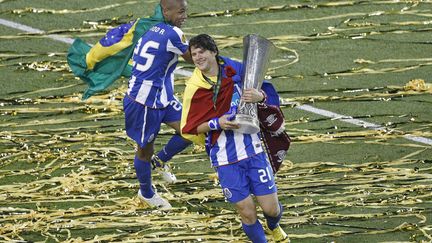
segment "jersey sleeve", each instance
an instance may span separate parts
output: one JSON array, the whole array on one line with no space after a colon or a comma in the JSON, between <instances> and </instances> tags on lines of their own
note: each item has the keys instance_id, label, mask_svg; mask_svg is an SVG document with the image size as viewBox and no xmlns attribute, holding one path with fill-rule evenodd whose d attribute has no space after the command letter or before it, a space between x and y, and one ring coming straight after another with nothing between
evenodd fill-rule
<instances>
[{"instance_id":1,"label":"jersey sleeve","mask_svg":"<svg viewBox=\"0 0 432 243\"><path fill-rule=\"evenodd\" d=\"M167 50L174 53L179 55L183 55L188 49L188 41L186 37L181 29L177 27L173 27L173 31L168 40L167 46Z\"/></svg>"}]
</instances>

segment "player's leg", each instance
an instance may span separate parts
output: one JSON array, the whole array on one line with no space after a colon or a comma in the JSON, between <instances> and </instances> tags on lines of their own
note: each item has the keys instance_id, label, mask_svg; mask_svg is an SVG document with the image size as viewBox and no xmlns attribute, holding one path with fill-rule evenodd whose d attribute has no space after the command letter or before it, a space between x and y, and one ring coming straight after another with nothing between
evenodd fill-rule
<instances>
[{"instance_id":1,"label":"player's leg","mask_svg":"<svg viewBox=\"0 0 432 243\"><path fill-rule=\"evenodd\" d=\"M283 211L283 208L277 198L277 193L267 195L263 196L256 196L258 203L262 209L267 222L267 226L271 233L276 243L286 243L290 242L289 238L285 231L282 228L279 223L281 219Z\"/></svg>"},{"instance_id":2,"label":"player's leg","mask_svg":"<svg viewBox=\"0 0 432 243\"><path fill-rule=\"evenodd\" d=\"M173 156L182 151L189 146L191 142L181 137L180 132L180 127L181 111L182 107L180 102L175 98L165 110L163 121L164 123L176 130L176 134L172 136L166 145L152 158L152 162L155 167L159 167L157 171L161 175L164 180L170 183L175 183L176 179L170 168L167 163Z\"/></svg>"},{"instance_id":3,"label":"player's leg","mask_svg":"<svg viewBox=\"0 0 432 243\"><path fill-rule=\"evenodd\" d=\"M147 144L144 148L138 147L135 158L134 162L134 166L136 171L137 178L140 184L140 188L138 191L138 198L145 203L152 207L155 207L161 209L170 209L171 207L170 203L164 199L160 197L160 195L153 190L151 176L151 171L152 171L151 167L150 158L154 151L153 146L153 142Z\"/></svg>"},{"instance_id":4,"label":"player's leg","mask_svg":"<svg viewBox=\"0 0 432 243\"><path fill-rule=\"evenodd\" d=\"M158 193L153 190L151 174L152 170L151 163L151 159L154 152L154 140L149 142L143 147L138 146L134 162L134 165L138 179L140 184L140 188L138 192L138 198L147 204L152 207L156 207L160 209L169 209L172 207L169 202L162 198ZM150 129L144 129L144 131L153 131ZM147 136L143 135L144 139L147 139ZM149 141L153 138L148 138L150 139L146 141ZM156 134L158 132L154 131Z\"/></svg>"},{"instance_id":5,"label":"player's leg","mask_svg":"<svg viewBox=\"0 0 432 243\"><path fill-rule=\"evenodd\" d=\"M272 169L267 161L264 153L254 156L254 158L250 164L249 173L249 177L253 186L252 187L253 194L255 195L258 203L262 209L267 222L267 226L271 232L276 242L289 242L289 239L287 235L279 225L280 220L282 216L283 210L282 205L279 203L277 195L277 189L273 175Z\"/></svg>"},{"instance_id":6,"label":"player's leg","mask_svg":"<svg viewBox=\"0 0 432 243\"><path fill-rule=\"evenodd\" d=\"M180 134L180 121L176 121L172 122L167 122L166 124L176 130L176 134L171 137L171 138L168 142L163 148L157 155L162 161L162 162L166 162L170 160L175 154L179 153L188 147L191 143L191 142L183 138Z\"/></svg>"},{"instance_id":7,"label":"player's leg","mask_svg":"<svg viewBox=\"0 0 432 243\"><path fill-rule=\"evenodd\" d=\"M136 172L137 178L140 184L140 188L138 192L138 197L143 201L152 206L165 209L171 208L170 204L153 191L151 179L151 165L150 160L154 151L153 144L154 140L158 133L160 126L161 115L159 114L160 110L151 109L136 102L126 96L124 99L125 125L127 135L137 143L137 150L134 161L134 165Z\"/></svg>"},{"instance_id":8,"label":"player's leg","mask_svg":"<svg viewBox=\"0 0 432 243\"><path fill-rule=\"evenodd\" d=\"M134 165L136 172L137 178L140 184L140 194L145 198L152 198L155 194L152 187L151 172L151 165L150 160L154 150L153 146L153 142L146 144L142 149L138 143L137 149L134 161Z\"/></svg>"},{"instance_id":9,"label":"player's leg","mask_svg":"<svg viewBox=\"0 0 432 243\"><path fill-rule=\"evenodd\" d=\"M248 197L239 202L235 203L236 210L241 216L242 227L244 231L248 237L252 242L267 242L265 237L265 233L263 227L257 217L256 207L252 197L249 195Z\"/></svg>"},{"instance_id":10,"label":"player's leg","mask_svg":"<svg viewBox=\"0 0 432 243\"><path fill-rule=\"evenodd\" d=\"M248 159L236 163L218 167L217 170L220 183L225 197L230 203L234 204L237 211L240 214L242 223L242 227L249 239L253 242L267 242L265 236L264 230L261 224L257 218L256 206L250 194L249 183L246 177L245 166L248 162Z\"/></svg>"},{"instance_id":11,"label":"player's leg","mask_svg":"<svg viewBox=\"0 0 432 243\"><path fill-rule=\"evenodd\" d=\"M283 208L279 201L278 202L277 193L273 193L268 195L260 196L256 196L258 203L262 209L267 222L267 226L273 236L275 242L282 243L290 242L288 235L284 231L279 224L283 212Z\"/></svg>"}]
</instances>

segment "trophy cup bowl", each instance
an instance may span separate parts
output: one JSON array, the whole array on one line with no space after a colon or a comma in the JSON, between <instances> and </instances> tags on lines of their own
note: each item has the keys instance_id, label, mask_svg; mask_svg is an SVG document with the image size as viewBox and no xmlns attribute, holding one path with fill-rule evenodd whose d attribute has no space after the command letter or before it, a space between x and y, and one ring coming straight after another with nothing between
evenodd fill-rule
<instances>
[{"instance_id":1,"label":"trophy cup bowl","mask_svg":"<svg viewBox=\"0 0 432 243\"><path fill-rule=\"evenodd\" d=\"M251 88L260 89L270 62L270 58L271 54L274 49L274 46L272 42L262 37L255 34L244 36L243 41L244 50L243 55L243 70L242 75L243 85L243 89ZM238 112L234 121L239 124L240 128L235 131L248 134L258 133L260 131L257 110L257 103L248 103L240 101L238 108Z\"/></svg>"}]
</instances>

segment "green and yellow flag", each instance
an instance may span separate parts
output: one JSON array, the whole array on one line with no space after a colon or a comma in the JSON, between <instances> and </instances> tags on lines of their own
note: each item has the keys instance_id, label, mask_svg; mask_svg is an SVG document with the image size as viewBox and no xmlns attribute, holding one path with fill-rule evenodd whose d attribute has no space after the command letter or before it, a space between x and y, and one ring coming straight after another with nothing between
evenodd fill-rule
<instances>
[{"instance_id":1,"label":"green and yellow flag","mask_svg":"<svg viewBox=\"0 0 432 243\"><path fill-rule=\"evenodd\" d=\"M89 87L85 92L83 96L83 101L94 94L105 89L121 76L129 77L131 74L131 67L128 63L132 56L136 44L142 35L146 32L153 26L164 21L161 6L158 4L153 15L147 18L138 19L129 23L121 25L116 28L112 29L93 47L77 37L69 49L67 59L69 65L74 75L87 83Z\"/></svg>"}]
</instances>

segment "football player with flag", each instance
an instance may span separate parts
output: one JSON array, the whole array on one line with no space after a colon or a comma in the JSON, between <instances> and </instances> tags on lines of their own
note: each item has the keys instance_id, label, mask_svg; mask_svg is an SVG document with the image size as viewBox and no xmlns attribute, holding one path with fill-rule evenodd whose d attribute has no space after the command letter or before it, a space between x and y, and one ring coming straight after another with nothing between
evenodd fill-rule
<instances>
[{"instance_id":1,"label":"football player with flag","mask_svg":"<svg viewBox=\"0 0 432 243\"><path fill-rule=\"evenodd\" d=\"M257 212L252 195L255 197L265 216L269 228L276 242L290 242L288 237L279 224L283 210L277 195L277 189L271 165L268 161L261 142L259 133L247 134L237 132L238 124L233 121L239 101L260 103L267 102L268 97L275 98L275 91L270 83L266 83L262 88L265 92L254 89L247 89L242 91L241 73L243 68L241 63L219 55L217 47L213 39L205 33L192 38L189 43L189 49L194 63L196 67L191 78L187 81L183 99L183 108L181 124L182 135L198 144L205 144L206 150L209 155L212 165L217 172L224 196L230 203L234 204L241 217L242 226L245 233L252 242L267 242L263 228L257 217ZM274 117L272 123L281 118Z\"/></svg>"},{"instance_id":2,"label":"football player with flag","mask_svg":"<svg viewBox=\"0 0 432 243\"><path fill-rule=\"evenodd\" d=\"M137 149L134 161L134 165L140 185L138 192L138 198L151 206L161 209L171 209L171 204L153 190L151 179L152 164L156 167L166 181L173 183L177 180L165 163L175 155L185 149L191 143L180 136L180 122L182 105L174 95L174 72L180 54L187 61L191 62L187 41L183 32L180 28L184 23L187 17L187 0L162 0L156 7L154 15L149 18L136 20L118 27L109 31L95 46L91 47L78 39L71 47L68 54L68 62L75 75L87 82L89 86L83 97L85 99L97 92L103 90L121 76L130 76L128 88L123 101L125 114L126 134L137 143ZM154 152L154 142L159 132L161 123L165 123L176 130L177 134L172 137L161 151L155 157ZM132 66L127 65L132 57Z\"/></svg>"}]
</instances>

